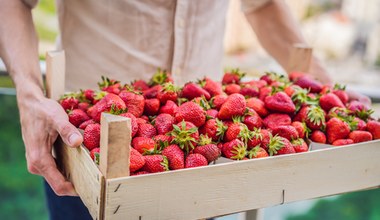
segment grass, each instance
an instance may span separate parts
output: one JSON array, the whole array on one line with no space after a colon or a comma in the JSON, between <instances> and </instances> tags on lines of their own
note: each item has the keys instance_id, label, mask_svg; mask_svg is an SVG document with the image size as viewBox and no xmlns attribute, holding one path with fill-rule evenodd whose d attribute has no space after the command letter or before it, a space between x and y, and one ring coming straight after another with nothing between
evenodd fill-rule
<instances>
[{"instance_id":1,"label":"grass","mask_svg":"<svg viewBox=\"0 0 380 220\"><path fill-rule=\"evenodd\" d=\"M8 75L0 75L0 88L14 88L14 85L12 80L11 79Z\"/></svg>"}]
</instances>

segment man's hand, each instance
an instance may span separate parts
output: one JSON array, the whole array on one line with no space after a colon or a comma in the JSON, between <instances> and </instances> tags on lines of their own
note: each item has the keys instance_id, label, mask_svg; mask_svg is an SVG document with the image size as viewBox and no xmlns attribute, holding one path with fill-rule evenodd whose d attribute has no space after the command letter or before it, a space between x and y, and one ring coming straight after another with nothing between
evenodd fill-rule
<instances>
[{"instance_id":1,"label":"man's hand","mask_svg":"<svg viewBox=\"0 0 380 220\"><path fill-rule=\"evenodd\" d=\"M18 97L22 130L22 134L26 149L26 155L28 170L30 173L43 176L57 195L63 196L64 195L73 196L77 195L71 183L67 181L57 168L55 161L52 155L52 146L58 135L62 136L62 139L68 146L75 147L80 145L82 141L82 137L78 130L68 121L68 117L61 106L56 101L42 97L38 99L31 99Z\"/></svg>"}]
</instances>

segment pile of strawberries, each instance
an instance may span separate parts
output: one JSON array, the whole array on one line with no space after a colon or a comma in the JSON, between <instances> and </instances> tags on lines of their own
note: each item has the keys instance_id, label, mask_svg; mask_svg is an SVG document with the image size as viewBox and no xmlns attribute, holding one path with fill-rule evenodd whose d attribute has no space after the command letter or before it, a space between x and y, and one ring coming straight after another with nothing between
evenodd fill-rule
<instances>
[{"instance_id":1,"label":"pile of strawberries","mask_svg":"<svg viewBox=\"0 0 380 220\"><path fill-rule=\"evenodd\" d=\"M171 76L167 72L158 70L149 82L138 80L124 86L118 81L105 78L99 85L100 91L87 90L64 95L59 102L68 113L69 121L78 128L84 130L84 143L97 163L99 154L100 128L100 116L102 112L107 112L131 119L132 138L130 158L130 170L133 175L159 172L207 165L221 156L235 160L242 160L303 152L308 151L309 140L320 143L343 145L367 141L380 138L380 122L371 118L372 111L358 101L350 101L344 87L337 85L333 87L324 85L302 73L294 72L289 77L268 72L258 80L242 81L244 74L236 70L225 73L221 83L206 77L198 82L189 82L180 88L174 85Z\"/></svg>"}]
</instances>

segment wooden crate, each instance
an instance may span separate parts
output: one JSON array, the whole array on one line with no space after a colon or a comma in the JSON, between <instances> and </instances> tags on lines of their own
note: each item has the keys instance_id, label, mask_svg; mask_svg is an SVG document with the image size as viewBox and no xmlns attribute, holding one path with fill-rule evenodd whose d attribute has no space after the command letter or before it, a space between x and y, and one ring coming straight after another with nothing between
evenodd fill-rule
<instances>
[{"instance_id":1,"label":"wooden crate","mask_svg":"<svg viewBox=\"0 0 380 220\"><path fill-rule=\"evenodd\" d=\"M99 167L94 164L85 147L71 148L58 141L55 148L57 160L67 178L72 181L79 195L89 210L94 219L133 219L137 220L156 219L201 219L292 202L378 187L380 183L380 141L374 141L342 147L336 147L296 154L218 164L202 167L138 176L129 176L130 119L103 113L101 120L101 144L100 163ZM61 83L64 64L64 56L60 53L50 53L47 57L48 64L54 66L48 68L49 97L55 98L63 92L61 87L55 87L54 83Z\"/></svg>"}]
</instances>

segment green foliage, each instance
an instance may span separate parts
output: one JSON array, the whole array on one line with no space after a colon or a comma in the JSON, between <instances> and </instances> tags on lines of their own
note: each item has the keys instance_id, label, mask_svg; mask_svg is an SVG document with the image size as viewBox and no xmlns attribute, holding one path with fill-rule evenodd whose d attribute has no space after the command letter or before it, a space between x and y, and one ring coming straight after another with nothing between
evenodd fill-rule
<instances>
[{"instance_id":1,"label":"green foliage","mask_svg":"<svg viewBox=\"0 0 380 220\"><path fill-rule=\"evenodd\" d=\"M56 11L55 8L55 1L47 0L40 0L39 3L38 8L40 8L43 12L54 15Z\"/></svg>"},{"instance_id":2,"label":"green foliage","mask_svg":"<svg viewBox=\"0 0 380 220\"><path fill-rule=\"evenodd\" d=\"M14 88L14 85L11 79L8 75L1 75L0 78L0 88Z\"/></svg>"},{"instance_id":3,"label":"green foliage","mask_svg":"<svg viewBox=\"0 0 380 220\"><path fill-rule=\"evenodd\" d=\"M44 198L42 180L39 176L32 175L27 172L24 147L21 135L18 111L15 96L0 95L0 101L1 105L0 112L0 179L4 181L0 181L0 207L1 219L24 219L28 220L47 219L47 215Z\"/></svg>"},{"instance_id":4,"label":"green foliage","mask_svg":"<svg viewBox=\"0 0 380 220\"><path fill-rule=\"evenodd\" d=\"M310 210L310 211L304 214L289 216L286 220L318 220L323 219L346 220L356 220L360 219L371 220L376 220L380 219L380 209L377 208L380 206L380 189L372 190L351 193L340 196L336 199L330 200L322 199L317 202Z\"/></svg>"}]
</instances>

